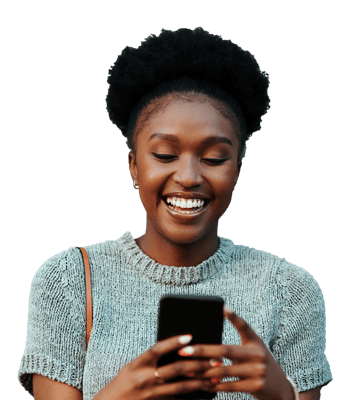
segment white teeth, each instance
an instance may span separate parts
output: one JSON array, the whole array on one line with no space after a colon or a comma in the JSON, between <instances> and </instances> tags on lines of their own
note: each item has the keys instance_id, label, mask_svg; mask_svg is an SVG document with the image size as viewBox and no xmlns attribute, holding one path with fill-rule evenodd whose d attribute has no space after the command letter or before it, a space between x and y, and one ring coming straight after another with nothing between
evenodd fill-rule
<instances>
[{"instance_id":1,"label":"white teeth","mask_svg":"<svg viewBox=\"0 0 349 400\"><path fill-rule=\"evenodd\" d=\"M190 209L194 208L201 207L205 204L205 200L193 199L188 199L172 197L167 197L166 200L167 204L170 204L177 207L184 209Z\"/></svg>"}]
</instances>

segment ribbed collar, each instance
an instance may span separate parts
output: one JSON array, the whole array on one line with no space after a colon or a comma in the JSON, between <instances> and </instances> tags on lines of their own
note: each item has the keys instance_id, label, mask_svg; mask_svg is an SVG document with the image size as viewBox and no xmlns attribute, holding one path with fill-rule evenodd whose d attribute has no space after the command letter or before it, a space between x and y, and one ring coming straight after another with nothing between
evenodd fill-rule
<instances>
[{"instance_id":1,"label":"ribbed collar","mask_svg":"<svg viewBox=\"0 0 349 400\"><path fill-rule=\"evenodd\" d=\"M210 257L197 266L183 267L168 266L160 264L155 261L148 256L141 250L130 232L126 232L118 241L125 253L127 263L149 279L157 283L177 285L187 285L206 280L219 272L228 261L235 246L231 240L219 237L219 246L216 252Z\"/></svg>"}]
</instances>

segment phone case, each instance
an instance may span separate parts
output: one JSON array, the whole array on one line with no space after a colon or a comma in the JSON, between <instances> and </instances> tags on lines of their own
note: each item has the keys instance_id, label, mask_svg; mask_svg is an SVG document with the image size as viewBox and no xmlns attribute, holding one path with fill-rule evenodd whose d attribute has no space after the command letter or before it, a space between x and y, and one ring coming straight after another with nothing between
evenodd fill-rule
<instances>
[{"instance_id":1,"label":"phone case","mask_svg":"<svg viewBox=\"0 0 349 400\"><path fill-rule=\"evenodd\" d=\"M189 345L200 344L220 344L222 340L223 326L224 317L223 312L224 300L217 296L172 295L167 295L160 298L160 303L158 319L158 328L157 341L162 340L176 335L191 334L193 338ZM177 399L213 399L217 394L203 391L194 392L173 397ZM163 356L158 362L158 366L166 365L184 358L175 351ZM170 382L182 381L191 378L181 377ZM192 357L184 357L189 360Z\"/></svg>"}]
</instances>

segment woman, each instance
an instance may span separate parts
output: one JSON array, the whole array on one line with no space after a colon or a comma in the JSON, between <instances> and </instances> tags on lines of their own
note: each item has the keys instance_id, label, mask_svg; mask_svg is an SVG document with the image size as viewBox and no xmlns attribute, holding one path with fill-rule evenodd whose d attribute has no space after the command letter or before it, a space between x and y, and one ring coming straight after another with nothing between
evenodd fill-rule
<instances>
[{"instance_id":1,"label":"woman","mask_svg":"<svg viewBox=\"0 0 349 400\"><path fill-rule=\"evenodd\" d=\"M218 221L229 205L240 171L247 141L253 132L260 129L261 118L269 108L268 75L261 71L253 56L231 43L198 28L193 30L163 31L160 35L147 38L138 49L126 47L110 71L107 107L110 118L127 138L131 176L147 213L146 233L135 240L128 231L119 239L86 247L91 267L93 314L93 327L87 352L86 338L84 266L79 250L73 247L49 259L36 273L31 288L26 348L18 374L21 384L37 399L82 399L87 400L166 399L202 389L218 393L216 399L296 399L298 390L300 400L320 399L320 388L333 379L325 354L325 309L321 290L312 276L303 269L273 255L234 243L217 235ZM158 302L162 295L169 294L214 294L224 298L226 305L223 345L190 345L191 336L175 337L156 343ZM183 361L157 368L158 357L174 350L180 351ZM190 377L171 384L170 379L182 376ZM188 354L195 359L186 360Z\"/></svg>"}]
</instances>

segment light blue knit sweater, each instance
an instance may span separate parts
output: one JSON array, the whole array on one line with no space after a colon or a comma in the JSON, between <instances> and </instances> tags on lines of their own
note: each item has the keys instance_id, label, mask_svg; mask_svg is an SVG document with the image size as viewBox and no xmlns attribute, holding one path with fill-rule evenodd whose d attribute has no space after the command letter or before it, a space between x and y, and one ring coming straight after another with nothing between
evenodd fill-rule
<instances>
[{"instance_id":1,"label":"light blue knit sweater","mask_svg":"<svg viewBox=\"0 0 349 400\"><path fill-rule=\"evenodd\" d=\"M307 271L273 255L247 247L234 245L232 241L220 237L220 246L215 254L197 266L180 268L160 265L142 252L130 233L126 232L120 239L85 247L89 256L91 272L93 317L91 337L86 352L86 309L85 276L83 261L79 250L73 247L47 260L37 271L32 282L29 303L28 324L26 345L18 373L19 382L32 394L32 374L37 373L73 386L82 391L84 400L90 400L117 375L122 366L138 356L155 343L157 331L157 316L159 299L165 294L212 294L221 296L234 311L248 322L265 343L287 375L295 381L299 391L305 391L329 382L333 379L325 353L325 310L323 296L318 284ZM225 319L224 326L223 343L240 345L240 338L234 327ZM220 392L216 399L254 399L250 394Z\"/></svg>"}]
</instances>

